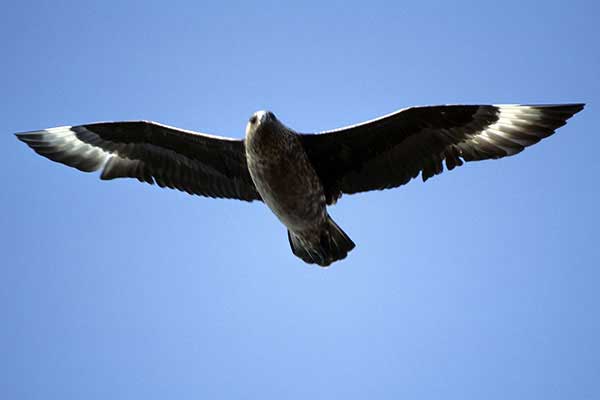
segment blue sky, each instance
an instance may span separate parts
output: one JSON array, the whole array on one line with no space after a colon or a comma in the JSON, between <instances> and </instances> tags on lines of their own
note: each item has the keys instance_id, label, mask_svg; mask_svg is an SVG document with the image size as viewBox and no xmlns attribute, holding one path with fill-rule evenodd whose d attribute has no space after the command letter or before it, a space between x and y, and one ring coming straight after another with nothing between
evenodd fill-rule
<instances>
[{"instance_id":1,"label":"blue sky","mask_svg":"<svg viewBox=\"0 0 600 400\"><path fill-rule=\"evenodd\" d=\"M264 1L259 3L24 1L4 4L0 27L2 107L0 221L1 264L0 397L8 399L243 399L250 398L505 399L600 399L600 351L598 215L600 59L597 1L491 2L305 2L293 5ZM550 103L586 102L588 106L554 136L510 159L470 164L426 182L415 181L395 190L345 197L329 212L358 245L348 259L325 270L303 264L291 254L284 228L263 204L201 198L125 180L106 182L39 157L14 138L13 132L107 120L148 119L204 132L241 137L248 117L257 109L272 109L283 122L301 131L323 130L369 119L409 105L448 103Z\"/></svg>"}]
</instances>

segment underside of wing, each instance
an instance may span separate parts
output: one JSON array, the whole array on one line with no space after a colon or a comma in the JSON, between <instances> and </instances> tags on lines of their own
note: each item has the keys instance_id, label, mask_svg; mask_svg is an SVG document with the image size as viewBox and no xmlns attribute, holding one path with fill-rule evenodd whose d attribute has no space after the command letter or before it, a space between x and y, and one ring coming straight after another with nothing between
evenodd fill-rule
<instances>
[{"instance_id":1,"label":"underside of wing","mask_svg":"<svg viewBox=\"0 0 600 400\"><path fill-rule=\"evenodd\" d=\"M361 124L313 135L302 135L301 139L308 155L323 183L329 203L335 202L343 193L349 194L366 191L392 188L406 183L421 174L423 181L443 171L443 162L449 171L467 161L495 159L516 154L525 148L551 135L573 115L583 109L584 104L562 104L558 105L458 105L419 107L410 108Z\"/></svg>"},{"instance_id":2,"label":"underside of wing","mask_svg":"<svg viewBox=\"0 0 600 400\"><path fill-rule=\"evenodd\" d=\"M247 169L243 141L187 131L152 122L142 121L97 123L77 126L67 126L17 134L18 138L39 154L51 160L88 172L102 170L101 179L110 179L126 177L136 178L140 181L204 196L236 199L250 201L260 199Z\"/></svg>"}]
</instances>

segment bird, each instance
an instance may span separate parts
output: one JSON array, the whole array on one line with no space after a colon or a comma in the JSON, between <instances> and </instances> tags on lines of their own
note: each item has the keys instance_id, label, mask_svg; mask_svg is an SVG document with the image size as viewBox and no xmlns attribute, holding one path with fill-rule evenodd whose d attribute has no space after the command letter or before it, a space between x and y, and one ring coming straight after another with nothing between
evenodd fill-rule
<instances>
[{"instance_id":1,"label":"bird","mask_svg":"<svg viewBox=\"0 0 600 400\"><path fill-rule=\"evenodd\" d=\"M584 107L583 103L566 104L441 105L408 107L372 120L332 130L314 133L300 133L286 126L270 111L257 111L248 119L243 140L181 129L151 121L100 122L74 126L64 126L15 134L18 138L40 155L84 172L101 171L100 179L129 178L202 196L264 202L286 228L292 253L307 263L326 267L346 257L356 245L329 215L328 208L346 194L394 188L405 184L420 174L423 181L443 172L444 164L449 171L467 162L501 158L513 155L551 135Z\"/></svg>"}]
</instances>

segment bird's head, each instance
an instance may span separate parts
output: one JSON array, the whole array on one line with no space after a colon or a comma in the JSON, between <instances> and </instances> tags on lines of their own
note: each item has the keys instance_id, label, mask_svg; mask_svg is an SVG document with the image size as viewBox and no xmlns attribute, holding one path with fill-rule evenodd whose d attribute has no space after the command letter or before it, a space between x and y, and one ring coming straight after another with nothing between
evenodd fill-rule
<instances>
[{"instance_id":1,"label":"bird's head","mask_svg":"<svg viewBox=\"0 0 600 400\"><path fill-rule=\"evenodd\" d=\"M254 113L250 118L247 125L246 130L246 136L250 135L262 129L267 126L279 123L274 114L270 111L261 110Z\"/></svg>"}]
</instances>

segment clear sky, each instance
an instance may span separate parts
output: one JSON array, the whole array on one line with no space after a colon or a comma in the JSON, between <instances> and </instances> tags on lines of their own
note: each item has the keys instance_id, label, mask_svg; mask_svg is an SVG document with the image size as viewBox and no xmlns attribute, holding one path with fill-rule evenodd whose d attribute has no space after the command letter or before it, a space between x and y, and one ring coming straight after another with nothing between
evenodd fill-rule
<instances>
[{"instance_id":1,"label":"clear sky","mask_svg":"<svg viewBox=\"0 0 600 400\"><path fill-rule=\"evenodd\" d=\"M409 2L224 2L21 1L2 4L0 83L2 97L0 191L0 398L9 399L592 399L600 399L600 251L598 247L600 113L600 7L596 1ZM263 204L207 199L125 180L107 182L41 158L15 139L14 132L106 120L148 119L208 133L242 137L247 119L256 110L270 108L287 125L308 133L359 122L411 105L455 103L553 103L586 102L588 107L550 138L512 158L470 164L422 183L419 179L394 190L345 197L329 212L358 245L349 258L325 270L305 264L291 254L284 228Z\"/></svg>"}]
</instances>

